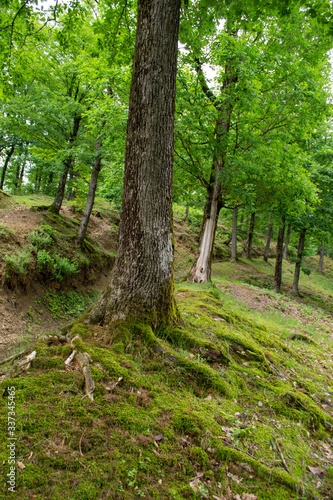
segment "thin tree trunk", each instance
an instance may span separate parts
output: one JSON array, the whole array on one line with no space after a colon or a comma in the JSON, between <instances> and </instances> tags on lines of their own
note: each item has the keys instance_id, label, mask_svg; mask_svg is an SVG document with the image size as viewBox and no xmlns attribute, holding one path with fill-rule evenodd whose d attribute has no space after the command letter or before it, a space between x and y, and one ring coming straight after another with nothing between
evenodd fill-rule
<instances>
[{"instance_id":1,"label":"thin tree trunk","mask_svg":"<svg viewBox=\"0 0 333 500\"><path fill-rule=\"evenodd\" d=\"M75 198L75 194L72 186L74 177L74 165L72 161L71 167L69 173L69 184L67 188L66 196L65 197L67 201L71 201Z\"/></svg>"},{"instance_id":2,"label":"thin tree trunk","mask_svg":"<svg viewBox=\"0 0 333 500\"><path fill-rule=\"evenodd\" d=\"M73 157L69 157L63 161L64 168L60 178L56 194L55 199L53 203L48 210L53 213L58 214L60 210L64 197L67 178L69 172L72 167ZM70 144L74 142L78 134L79 129L81 120L81 115L75 115L73 123L73 129L69 139Z\"/></svg>"},{"instance_id":3,"label":"thin tree trunk","mask_svg":"<svg viewBox=\"0 0 333 500\"><path fill-rule=\"evenodd\" d=\"M55 214L59 214L60 209L63 201L68 173L70 169L72 160L73 159L69 158L63 161L64 168L60 178L55 198L53 204L49 207L49 211Z\"/></svg>"},{"instance_id":4,"label":"thin tree trunk","mask_svg":"<svg viewBox=\"0 0 333 500\"><path fill-rule=\"evenodd\" d=\"M283 218L282 221L282 225L279 229L278 234L276 253L276 259L274 279L274 290L279 293L281 292L282 274L283 252L283 244L285 228L285 218Z\"/></svg>"},{"instance_id":5,"label":"thin tree trunk","mask_svg":"<svg viewBox=\"0 0 333 500\"><path fill-rule=\"evenodd\" d=\"M249 232L248 239L247 255L248 259L251 259L252 257L253 236L254 232L255 218L255 213L254 211L251 215Z\"/></svg>"},{"instance_id":6,"label":"thin tree trunk","mask_svg":"<svg viewBox=\"0 0 333 500\"><path fill-rule=\"evenodd\" d=\"M189 211L189 205L187 205L186 208L185 215L183 221L183 222L187 222L186 221L188 217Z\"/></svg>"},{"instance_id":7,"label":"thin tree trunk","mask_svg":"<svg viewBox=\"0 0 333 500\"><path fill-rule=\"evenodd\" d=\"M0 190L2 190L4 185L5 177L10 159L11 158L13 154L15 149L15 145L12 145L11 148L7 154L7 156L3 167L2 172L0 183Z\"/></svg>"},{"instance_id":8,"label":"thin tree trunk","mask_svg":"<svg viewBox=\"0 0 333 500\"><path fill-rule=\"evenodd\" d=\"M294 279L292 289L292 294L294 295L298 295L299 291L298 289L299 281L301 266L302 259L304 251L305 240L306 228L303 228L300 234L298 246L297 258L296 261L294 275Z\"/></svg>"},{"instance_id":9,"label":"thin tree trunk","mask_svg":"<svg viewBox=\"0 0 333 500\"><path fill-rule=\"evenodd\" d=\"M271 216L270 226L269 224L269 226L267 240L264 255L264 261L267 262L268 262L268 258L269 254L270 246L273 233L273 220Z\"/></svg>"},{"instance_id":10,"label":"thin tree trunk","mask_svg":"<svg viewBox=\"0 0 333 500\"><path fill-rule=\"evenodd\" d=\"M200 61L196 58L196 69L202 89L205 94L215 107L218 113L215 129L216 148L214 152L214 157L211 170L209 183L207 183L207 194L202 225L200 234L198 250L194 264L190 272L188 281L203 282L209 281L211 274L211 265L213 248L218 218L220 210L222 206L222 198L221 194L222 188L219 178L219 174L223 170L226 160L226 154L225 143L227 134L229 133L233 104L229 97L230 87L235 84L237 80L237 76L231 63L228 60L225 66L225 75L222 87L222 92L224 95L223 104L217 104L218 101L208 86L202 68ZM234 38L235 34L232 28L230 37Z\"/></svg>"},{"instance_id":11,"label":"thin tree trunk","mask_svg":"<svg viewBox=\"0 0 333 500\"><path fill-rule=\"evenodd\" d=\"M319 274L323 274L324 256L324 250L325 252L324 244L322 243L319 248L319 256L318 272Z\"/></svg>"},{"instance_id":12,"label":"thin tree trunk","mask_svg":"<svg viewBox=\"0 0 333 500\"><path fill-rule=\"evenodd\" d=\"M231 262L236 262L237 258L237 226L238 210L238 206L235 205L233 210L232 231L232 236L231 257Z\"/></svg>"},{"instance_id":13,"label":"thin tree trunk","mask_svg":"<svg viewBox=\"0 0 333 500\"><path fill-rule=\"evenodd\" d=\"M283 254L283 258L287 260L288 256L288 248L290 239L291 229L291 224L289 223L287 227L287 229L285 243Z\"/></svg>"},{"instance_id":14,"label":"thin tree trunk","mask_svg":"<svg viewBox=\"0 0 333 500\"><path fill-rule=\"evenodd\" d=\"M195 261L189 276L188 281L195 282L207 282L210 280L211 272L211 264L212 254L218 218L221 205L221 186L220 182L215 182L215 174L216 170L219 171L219 167L216 163L215 167L216 169L211 172L211 181L207 187L207 195L202 225L199 240L199 246Z\"/></svg>"},{"instance_id":15,"label":"thin tree trunk","mask_svg":"<svg viewBox=\"0 0 333 500\"><path fill-rule=\"evenodd\" d=\"M174 114L177 62L180 0L138 0L138 16L131 85L125 159L124 187L121 219L119 230L119 243L117 256L109 284L87 316L87 322L111 322L139 319L143 320L154 326L180 320L174 297L173 260L172 185L174 140Z\"/></svg>"},{"instance_id":16,"label":"thin tree trunk","mask_svg":"<svg viewBox=\"0 0 333 500\"><path fill-rule=\"evenodd\" d=\"M100 154L101 142L98 137L95 144L96 154L97 155L94 161L89 187L87 200L85 209L83 214L78 232L77 239L77 244L82 245L85 237L87 228L89 221L94 202L95 194L97 186L97 182L99 173L101 169L101 156Z\"/></svg>"}]
</instances>

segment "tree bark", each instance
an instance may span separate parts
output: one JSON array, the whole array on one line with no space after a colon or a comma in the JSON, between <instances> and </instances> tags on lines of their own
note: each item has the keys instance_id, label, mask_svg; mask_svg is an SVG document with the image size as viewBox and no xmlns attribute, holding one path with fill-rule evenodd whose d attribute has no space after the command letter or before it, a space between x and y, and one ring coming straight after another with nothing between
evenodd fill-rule
<instances>
[{"instance_id":1,"label":"tree bark","mask_svg":"<svg viewBox=\"0 0 333 500\"><path fill-rule=\"evenodd\" d=\"M214 105L218 113L215 129L216 146L210 175L210 179L206 186L207 188L207 193L197 255L189 276L188 281L201 282L206 282L210 280L212 255L217 223L220 210L222 206L222 187L219 178L219 174L223 169L226 162L226 148L227 138L230 128L231 118L233 110L233 104L229 95L230 87L237 82L237 75L230 61L227 61L225 68L225 75L222 86L222 90L223 98L220 102L209 88L206 81L199 59L195 58L196 65L196 69L202 89L206 96ZM231 36L234 37L235 33L230 28Z\"/></svg>"},{"instance_id":2,"label":"tree bark","mask_svg":"<svg viewBox=\"0 0 333 500\"><path fill-rule=\"evenodd\" d=\"M77 239L77 244L82 245L85 237L87 228L89 221L94 202L95 194L97 186L98 175L99 175L101 168L101 156L100 154L101 142L98 137L95 144L96 154L97 155L94 161L93 169L91 175L86 206L83 214L78 232Z\"/></svg>"},{"instance_id":3,"label":"tree bark","mask_svg":"<svg viewBox=\"0 0 333 500\"><path fill-rule=\"evenodd\" d=\"M272 237L273 233L273 221L271 216L270 226L269 224L269 226L267 240L264 255L264 261L267 262L268 262L268 258L270 247Z\"/></svg>"},{"instance_id":4,"label":"tree bark","mask_svg":"<svg viewBox=\"0 0 333 500\"><path fill-rule=\"evenodd\" d=\"M237 258L237 226L238 210L238 206L235 205L233 210L232 231L232 236L231 257L231 262L236 262Z\"/></svg>"},{"instance_id":5,"label":"tree bark","mask_svg":"<svg viewBox=\"0 0 333 500\"><path fill-rule=\"evenodd\" d=\"M289 223L287 227L286 237L284 249L283 254L283 258L287 260L288 256L288 249L290 237L291 231L291 224Z\"/></svg>"},{"instance_id":6,"label":"tree bark","mask_svg":"<svg viewBox=\"0 0 333 500\"><path fill-rule=\"evenodd\" d=\"M58 215L61 207L64 196L66 183L67 179L68 173L70 169L72 161L71 157L63 161L63 164L64 168L60 178L56 194L54 201L50 207L49 206L49 211L53 213Z\"/></svg>"},{"instance_id":7,"label":"tree bark","mask_svg":"<svg viewBox=\"0 0 333 500\"><path fill-rule=\"evenodd\" d=\"M276 259L274 279L274 289L277 293L281 293L282 274L283 252L283 244L285 228L285 218L283 218L282 221L282 225L279 229L278 233Z\"/></svg>"},{"instance_id":8,"label":"tree bark","mask_svg":"<svg viewBox=\"0 0 333 500\"><path fill-rule=\"evenodd\" d=\"M297 257L295 267L294 275L294 279L292 289L292 294L297 296L299 292L298 287L300 274L302 258L303 257L305 241L306 228L302 228L299 239Z\"/></svg>"},{"instance_id":9,"label":"tree bark","mask_svg":"<svg viewBox=\"0 0 333 500\"><path fill-rule=\"evenodd\" d=\"M248 240L247 254L247 258L250 259L252 258L252 251L253 239L255 220L255 213L254 211L251 215L249 231Z\"/></svg>"},{"instance_id":10,"label":"tree bark","mask_svg":"<svg viewBox=\"0 0 333 500\"><path fill-rule=\"evenodd\" d=\"M109 283L99 299L88 314L86 320L93 323L100 322L108 323L120 321L143 320L151 325L168 324L179 319L174 297L173 262L172 186L174 139L174 116L180 0L138 0L138 16L136 38L134 53L127 130L123 200L119 234L119 245L115 265L112 271Z\"/></svg>"},{"instance_id":11,"label":"tree bark","mask_svg":"<svg viewBox=\"0 0 333 500\"><path fill-rule=\"evenodd\" d=\"M319 248L319 257L318 272L319 274L323 274L324 255L324 252L325 248L323 243L322 243Z\"/></svg>"},{"instance_id":12,"label":"tree bark","mask_svg":"<svg viewBox=\"0 0 333 500\"><path fill-rule=\"evenodd\" d=\"M190 208L188 204L186 207L185 215L183 221L183 222L187 222L186 221L188 217L189 212L189 208Z\"/></svg>"},{"instance_id":13,"label":"tree bark","mask_svg":"<svg viewBox=\"0 0 333 500\"><path fill-rule=\"evenodd\" d=\"M66 160L63 161L64 168L60 178L55 198L53 204L49 207L49 211L56 214L60 214L59 213L62 203L64 197L67 178L69 172L72 166L73 159L70 155ZM81 120L81 115L74 115L73 128L69 140L70 144L74 142L78 134L79 129Z\"/></svg>"},{"instance_id":14,"label":"tree bark","mask_svg":"<svg viewBox=\"0 0 333 500\"><path fill-rule=\"evenodd\" d=\"M5 177L10 159L11 158L13 154L15 149L15 145L12 145L10 150L8 151L6 159L3 167L2 172L0 183L0 190L2 190L4 185Z\"/></svg>"},{"instance_id":15,"label":"tree bark","mask_svg":"<svg viewBox=\"0 0 333 500\"><path fill-rule=\"evenodd\" d=\"M218 218L221 207L221 183L216 180L216 173L220 171L220 164L216 162L211 172L210 182L207 187L207 193L203 220L199 240L199 246L195 261L187 281L204 283L210 281L211 271L211 264L212 254Z\"/></svg>"}]
</instances>

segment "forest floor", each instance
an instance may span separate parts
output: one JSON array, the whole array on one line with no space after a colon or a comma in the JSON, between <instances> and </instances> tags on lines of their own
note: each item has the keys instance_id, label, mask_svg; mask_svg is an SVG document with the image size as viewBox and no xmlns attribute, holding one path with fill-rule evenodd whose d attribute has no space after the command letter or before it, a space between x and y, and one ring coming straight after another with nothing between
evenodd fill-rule
<instances>
[{"instance_id":1,"label":"forest floor","mask_svg":"<svg viewBox=\"0 0 333 500\"><path fill-rule=\"evenodd\" d=\"M0 292L0 337L2 358L23 349L37 341L37 357L24 375L4 379L0 384L0 395L5 402L15 387L16 492L11 494L5 481L0 486L0 498L36 499L150 499L275 500L333 498L333 262L327 258L323 276L316 273L317 257L308 258L306 264L312 274L300 276L300 296L296 299L291 296L293 265L284 260L282 295L272 291L273 261L240 259L235 265L226 259L214 262L212 284L202 285L179 282L176 286L176 298L184 323L181 327L154 333L144 325L135 325L119 337L105 327L77 324L72 332L80 335L79 347L90 355L92 375L96 385L93 402L83 394L83 374L75 365L67 369L63 362L74 349L69 345L48 345L39 335L58 332L64 324L77 318L96 297L104 284L115 253L118 215L101 204L92 218L87 248L79 253L74 245L79 216L66 205L57 219L29 210L29 205L37 204L35 196L4 199L0 208L0 272L3 286ZM175 209L176 252L176 277L185 278L194 255L199 226L196 220L184 222L182 212ZM1 427L0 470L4 479L8 473L8 425L6 404L0 410ZM161 346L167 355L156 354L154 344Z\"/></svg>"}]
</instances>

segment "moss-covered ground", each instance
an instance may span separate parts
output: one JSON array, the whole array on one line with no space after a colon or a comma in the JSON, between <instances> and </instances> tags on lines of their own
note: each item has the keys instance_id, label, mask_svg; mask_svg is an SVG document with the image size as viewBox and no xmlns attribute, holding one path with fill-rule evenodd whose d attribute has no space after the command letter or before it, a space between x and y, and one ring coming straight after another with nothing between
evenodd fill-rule
<instances>
[{"instance_id":1,"label":"moss-covered ground","mask_svg":"<svg viewBox=\"0 0 333 500\"><path fill-rule=\"evenodd\" d=\"M1 475L0 498L35 499L122 500L139 498L172 500L208 498L214 500L284 500L310 498L331 500L333 496L333 336L333 263L326 258L323 276L316 273L317 257L311 257L304 262L311 275L301 275L299 298L291 297L293 265L284 260L282 295L272 291L274 261L240 259L235 265L225 260L213 264L212 283L208 285L177 283L176 298L183 323L167 330L153 331L146 325L137 324L116 332L105 327L74 323L71 335L80 335L76 348L90 355L92 375L96 385L93 402L85 396L83 373L75 367L67 368L64 362L74 349L69 345L49 345L41 338L36 345L37 355L27 373L0 381L0 469ZM102 260L111 257L102 248L116 249L116 229L120 216L100 199L95 206L107 223L103 231L93 218L85 249L79 254L73 245L81 207L77 206L75 215L66 207L59 217L37 213L29 231L24 220L21 227L12 227L10 218L19 205L22 219L31 205L49 204L52 200L27 196L6 198L3 209L9 217L0 227L0 247L3 273L7 265L4 256L12 249L29 251L30 279L38 277L46 287L42 297L27 313L29 325L41 321L43 308L59 323L75 318L94 297L66 286L80 277L88 282ZM175 207L176 277L181 280L188 272L196 250L201 214L192 208L185 222L185 207ZM80 271L60 280L48 275L48 258L56 253L77 264ZM224 260L230 250L221 242L229 235L221 222L217 236L215 257ZM8 491L10 449L11 437L15 437L15 493ZM0 365L0 371L5 373L9 366ZM9 406L15 396L15 408Z\"/></svg>"},{"instance_id":2,"label":"moss-covered ground","mask_svg":"<svg viewBox=\"0 0 333 500\"><path fill-rule=\"evenodd\" d=\"M154 333L144 325L131 326L120 337L105 327L75 324L72 335L79 334L82 340L77 347L89 353L96 386L93 403L83 392L83 375L78 369L65 368L64 361L73 349L67 345L48 347L41 339L37 345L37 356L27 374L2 381L0 386L2 431L0 462L2 478L0 497L47 499L117 499L250 498L278 500L305 498L333 498L333 430L332 338L322 330L319 339L314 339L310 331L306 332L308 339L290 339L296 325L285 325L273 314L258 312L220 289L226 284L216 268L214 285L179 284L175 293L184 324L180 327ZM16 449L16 493L8 492L5 480L8 469L8 415L6 403L11 392L10 387L15 387ZM155 352L154 340L164 347L165 354Z\"/></svg>"}]
</instances>

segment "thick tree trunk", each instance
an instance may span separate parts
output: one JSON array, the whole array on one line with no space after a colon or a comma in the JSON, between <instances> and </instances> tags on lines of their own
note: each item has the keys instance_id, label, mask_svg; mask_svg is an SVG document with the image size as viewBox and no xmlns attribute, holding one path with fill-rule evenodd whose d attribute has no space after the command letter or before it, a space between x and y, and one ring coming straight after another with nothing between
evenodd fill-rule
<instances>
[{"instance_id":1,"label":"thick tree trunk","mask_svg":"<svg viewBox=\"0 0 333 500\"><path fill-rule=\"evenodd\" d=\"M5 177L10 159L11 158L13 154L15 149L15 145L12 145L11 149L8 151L6 159L3 167L2 172L0 183L0 190L2 190L4 185Z\"/></svg>"},{"instance_id":2,"label":"thick tree trunk","mask_svg":"<svg viewBox=\"0 0 333 500\"><path fill-rule=\"evenodd\" d=\"M264 261L267 262L268 262L268 258L270 247L272 237L273 233L273 221L271 216L270 226L269 224L269 226L267 240L264 255Z\"/></svg>"},{"instance_id":3,"label":"thick tree trunk","mask_svg":"<svg viewBox=\"0 0 333 500\"><path fill-rule=\"evenodd\" d=\"M285 218L283 218L282 221L282 226L279 228L278 235L276 253L276 259L274 279L274 290L279 293L280 293L281 289L282 277L283 250L283 244L285 228Z\"/></svg>"},{"instance_id":4,"label":"thick tree trunk","mask_svg":"<svg viewBox=\"0 0 333 500\"><path fill-rule=\"evenodd\" d=\"M238 210L238 206L234 206L233 212L232 227L232 236L231 257L231 262L236 262L237 258L237 226Z\"/></svg>"},{"instance_id":5,"label":"thick tree trunk","mask_svg":"<svg viewBox=\"0 0 333 500\"><path fill-rule=\"evenodd\" d=\"M207 194L202 225L199 240L199 246L195 261L189 276L188 281L195 282L205 283L210 280L211 272L211 264L212 254L219 212L221 208L221 183L215 181L216 176L216 172L219 172L219 166L217 161L213 170L212 169L210 182L207 188Z\"/></svg>"},{"instance_id":6,"label":"thick tree trunk","mask_svg":"<svg viewBox=\"0 0 333 500\"><path fill-rule=\"evenodd\" d=\"M49 206L49 211L55 214L59 214L60 209L63 201L68 173L70 169L72 161L72 160L73 159L69 158L63 162L64 168L60 178L56 194L54 201L50 207Z\"/></svg>"},{"instance_id":7,"label":"thick tree trunk","mask_svg":"<svg viewBox=\"0 0 333 500\"><path fill-rule=\"evenodd\" d=\"M323 274L324 255L324 244L322 243L319 248L319 257L318 272L319 274Z\"/></svg>"},{"instance_id":8,"label":"thick tree trunk","mask_svg":"<svg viewBox=\"0 0 333 500\"><path fill-rule=\"evenodd\" d=\"M179 314L176 308L174 296L173 262L172 183L174 140L174 115L180 0L138 0L138 16L135 48L134 52L127 132L123 200L119 234L119 244L117 258L111 274L110 282L95 305L87 316L87 322L111 322L141 319L154 326L179 320Z\"/></svg>"},{"instance_id":9,"label":"thick tree trunk","mask_svg":"<svg viewBox=\"0 0 333 500\"><path fill-rule=\"evenodd\" d=\"M77 244L82 245L85 237L88 224L94 202L95 194L97 186L97 182L99 173L101 169L101 156L100 154L101 142L98 137L95 144L96 154L96 158L95 158L89 186L88 195L85 209L83 214L78 232L77 239Z\"/></svg>"},{"instance_id":10,"label":"thick tree trunk","mask_svg":"<svg viewBox=\"0 0 333 500\"><path fill-rule=\"evenodd\" d=\"M252 257L253 236L254 232L255 218L255 213L254 211L251 215L249 233L248 238L247 257L249 259L253 258Z\"/></svg>"},{"instance_id":11,"label":"thick tree trunk","mask_svg":"<svg viewBox=\"0 0 333 500\"><path fill-rule=\"evenodd\" d=\"M284 249L283 254L283 258L287 260L288 256L288 249L290 237L291 231L291 224L289 223L287 227L286 237Z\"/></svg>"},{"instance_id":12,"label":"thick tree trunk","mask_svg":"<svg viewBox=\"0 0 333 500\"><path fill-rule=\"evenodd\" d=\"M292 294L294 295L298 295L299 291L298 290L299 279L300 275L301 265L304 249L305 239L306 230L307 229L303 228L300 234L298 246L297 258L296 261L294 275L294 279L292 289Z\"/></svg>"}]
</instances>

